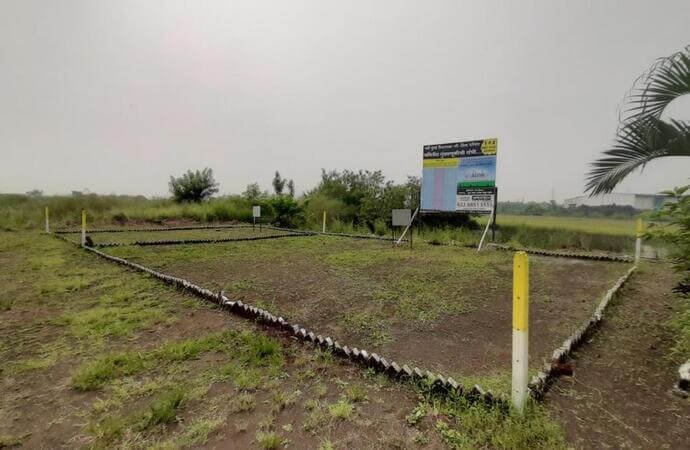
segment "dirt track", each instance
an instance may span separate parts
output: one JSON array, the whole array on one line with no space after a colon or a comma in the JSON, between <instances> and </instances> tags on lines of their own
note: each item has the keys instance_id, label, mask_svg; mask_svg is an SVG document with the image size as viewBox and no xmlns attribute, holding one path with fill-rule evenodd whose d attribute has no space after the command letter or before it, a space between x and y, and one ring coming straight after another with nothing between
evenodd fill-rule
<instances>
[{"instance_id":1,"label":"dirt track","mask_svg":"<svg viewBox=\"0 0 690 450\"><path fill-rule=\"evenodd\" d=\"M605 321L589 346L585 345L576 356L574 376L561 378L546 397L548 408L562 422L567 440L578 448L635 448L656 449L665 448L678 449L690 447L690 401L671 395L671 387L676 380L679 357L669 358L672 336L666 324L677 305L677 299L669 292L674 280L674 275L669 267L651 263L635 273L611 305Z\"/></svg>"}]
</instances>

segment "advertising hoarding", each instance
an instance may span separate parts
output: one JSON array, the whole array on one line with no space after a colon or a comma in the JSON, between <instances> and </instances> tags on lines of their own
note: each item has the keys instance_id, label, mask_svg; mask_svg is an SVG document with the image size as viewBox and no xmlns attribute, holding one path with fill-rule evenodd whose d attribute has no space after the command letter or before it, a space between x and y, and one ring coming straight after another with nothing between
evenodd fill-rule
<instances>
[{"instance_id":1,"label":"advertising hoarding","mask_svg":"<svg viewBox=\"0 0 690 450\"><path fill-rule=\"evenodd\" d=\"M463 212L468 213L491 214L495 199L497 138L443 144L425 145L423 149L423 170L421 200L421 211Z\"/></svg>"}]
</instances>

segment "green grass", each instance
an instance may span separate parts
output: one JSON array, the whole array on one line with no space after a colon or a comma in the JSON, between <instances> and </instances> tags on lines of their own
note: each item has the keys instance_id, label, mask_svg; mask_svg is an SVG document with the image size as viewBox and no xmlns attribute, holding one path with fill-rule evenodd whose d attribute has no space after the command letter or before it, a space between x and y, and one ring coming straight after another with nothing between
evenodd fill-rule
<instances>
[{"instance_id":1,"label":"green grass","mask_svg":"<svg viewBox=\"0 0 690 450\"><path fill-rule=\"evenodd\" d=\"M52 228L63 227L75 227L79 225L81 210L86 208L89 227L104 226L125 221L143 221L153 223L159 223L166 220L183 219L203 222L226 221L230 220L251 221L251 210L252 202L236 197L218 198L207 202L195 204L179 204L167 199L147 199L143 197L101 195L29 197L22 195L0 195L0 229L13 230L31 229L36 230L44 230L44 207L49 207L50 220Z\"/></svg>"},{"instance_id":2,"label":"green grass","mask_svg":"<svg viewBox=\"0 0 690 450\"><path fill-rule=\"evenodd\" d=\"M82 311L70 312L62 315L55 323L68 326L72 334L78 337L91 336L99 337L114 336L129 336L136 330L149 327L153 324L160 323L168 318L167 311L163 308L155 308L144 303L122 307L97 307Z\"/></svg>"},{"instance_id":3,"label":"green grass","mask_svg":"<svg viewBox=\"0 0 690 450\"><path fill-rule=\"evenodd\" d=\"M138 426L140 430L144 430L152 426L169 423L175 419L177 411L184 401L185 395L182 389L174 389L174 390L163 393L151 403L148 410L141 419Z\"/></svg>"},{"instance_id":4,"label":"green grass","mask_svg":"<svg viewBox=\"0 0 690 450\"><path fill-rule=\"evenodd\" d=\"M496 223L500 226L522 226L551 229L578 231L595 234L602 234L635 237L636 219L617 219L547 216L511 215L501 214L497 215ZM483 217L479 220L482 224L486 223L487 218Z\"/></svg>"},{"instance_id":5,"label":"green grass","mask_svg":"<svg viewBox=\"0 0 690 450\"><path fill-rule=\"evenodd\" d=\"M680 361L687 360L690 356L690 298L678 296L679 308L669 323L675 337L675 342L672 348L672 352L671 357Z\"/></svg>"},{"instance_id":6,"label":"green grass","mask_svg":"<svg viewBox=\"0 0 690 450\"><path fill-rule=\"evenodd\" d=\"M161 365L184 361L198 357L202 353L213 351L234 352L242 363L251 366L261 367L276 366L282 364L283 357L280 345L273 339L261 334L246 332L239 333L233 330L228 330L221 333L214 333L198 338L175 342L167 342L157 348L147 351L131 351L103 356L95 360L81 365L72 378L72 386L79 390L91 390L98 389L110 380L132 375ZM236 372L234 376L239 377Z\"/></svg>"},{"instance_id":7,"label":"green grass","mask_svg":"<svg viewBox=\"0 0 690 450\"><path fill-rule=\"evenodd\" d=\"M437 396L427 393L422 388L422 394L425 398L425 404L419 405L408 415L408 423L419 423L426 414L435 418L435 428L447 446L454 449L494 448L507 449L537 448L542 449L563 449L567 448L560 426L552 420L543 406L529 402L522 415L512 412L507 413L498 407L488 407L484 405L469 402L463 397L454 398Z\"/></svg>"}]
</instances>

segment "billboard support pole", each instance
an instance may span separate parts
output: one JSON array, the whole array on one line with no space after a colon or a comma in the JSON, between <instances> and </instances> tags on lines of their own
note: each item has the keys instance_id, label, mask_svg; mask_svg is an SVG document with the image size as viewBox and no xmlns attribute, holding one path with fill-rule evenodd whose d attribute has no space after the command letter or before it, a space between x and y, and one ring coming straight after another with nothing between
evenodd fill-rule
<instances>
[{"instance_id":1,"label":"billboard support pole","mask_svg":"<svg viewBox=\"0 0 690 450\"><path fill-rule=\"evenodd\" d=\"M492 225L494 217L495 211L495 204L493 205L491 214L481 238L480 242L478 246L477 251L480 252L482 248L485 238L490 226Z\"/></svg>"},{"instance_id":2,"label":"billboard support pole","mask_svg":"<svg viewBox=\"0 0 690 450\"><path fill-rule=\"evenodd\" d=\"M407 232L411 227L414 220L419 210L419 205L415 210L411 218L409 223L404 230L399 239L395 242L397 246L399 244L400 244Z\"/></svg>"},{"instance_id":3,"label":"billboard support pole","mask_svg":"<svg viewBox=\"0 0 690 450\"><path fill-rule=\"evenodd\" d=\"M496 223L497 207L497 187L494 187L494 202L492 216L491 222L492 224L491 228L492 232L491 241L494 242L495 240Z\"/></svg>"}]
</instances>

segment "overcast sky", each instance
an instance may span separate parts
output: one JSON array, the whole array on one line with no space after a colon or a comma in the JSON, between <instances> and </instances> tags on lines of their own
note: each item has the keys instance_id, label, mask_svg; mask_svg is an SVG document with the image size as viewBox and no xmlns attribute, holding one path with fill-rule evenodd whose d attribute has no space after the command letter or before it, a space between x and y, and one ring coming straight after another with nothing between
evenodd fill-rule
<instances>
[{"instance_id":1,"label":"overcast sky","mask_svg":"<svg viewBox=\"0 0 690 450\"><path fill-rule=\"evenodd\" d=\"M168 176L193 168L213 167L223 193L241 192L253 180L268 188L275 169L294 180L299 193L317 183L321 169L381 169L386 176L401 182L407 174L421 176L422 145L492 137L499 138L497 183L501 200L550 200L553 191L557 200L582 193L587 165L613 141L621 99L636 77L656 59L690 45L690 1L414 1L169 1L0 1L0 192L22 192L35 188L54 194L87 188L98 193L166 195ZM690 158L669 158L654 162L620 186L620 192L652 192L689 182ZM690 119L690 100L684 97L669 113L677 119Z\"/></svg>"}]
</instances>

